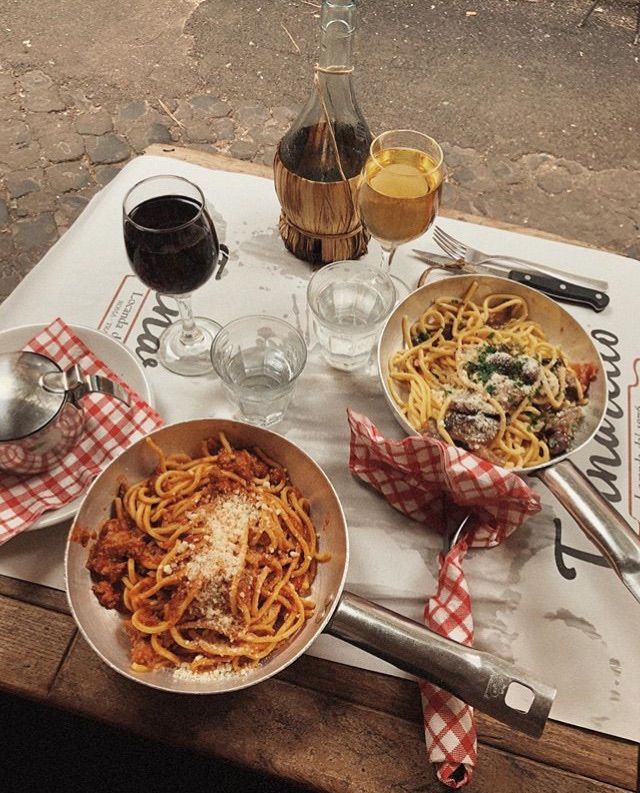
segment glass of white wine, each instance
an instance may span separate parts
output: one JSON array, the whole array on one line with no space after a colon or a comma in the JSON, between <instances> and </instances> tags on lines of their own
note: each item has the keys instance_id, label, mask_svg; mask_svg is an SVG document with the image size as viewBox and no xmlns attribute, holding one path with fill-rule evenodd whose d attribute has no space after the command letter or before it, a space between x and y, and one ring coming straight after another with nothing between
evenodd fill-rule
<instances>
[{"instance_id":1,"label":"glass of white wine","mask_svg":"<svg viewBox=\"0 0 640 793\"><path fill-rule=\"evenodd\" d=\"M358 193L361 218L373 238L380 243L382 250L382 265L385 269L389 267L398 246L415 239L427 231L437 214L444 176L443 152L440 146L433 138L413 130L390 130L373 139L361 176Z\"/></svg>"}]
</instances>

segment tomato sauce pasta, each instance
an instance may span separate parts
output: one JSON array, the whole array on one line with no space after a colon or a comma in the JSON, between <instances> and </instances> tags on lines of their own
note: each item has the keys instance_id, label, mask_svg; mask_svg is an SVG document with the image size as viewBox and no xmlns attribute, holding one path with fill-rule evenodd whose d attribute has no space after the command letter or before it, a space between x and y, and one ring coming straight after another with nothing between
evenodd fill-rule
<instances>
[{"instance_id":1,"label":"tomato sauce pasta","mask_svg":"<svg viewBox=\"0 0 640 793\"><path fill-rule=\"evenodd\" d=\"M152 440L147 441L158 455L159 463L151 477L131 485L122 484L114 500L114 515L104 523L90 552L87 566L92 575L94 593L103 607L116 609L126 616L126 626L131 642L132 669L141 672L167 666L183 677L204 672L217 677L247 671L298 633L315 609L310 595L318 563L329 558L318 551L318 539L307 500L291 483L285 470L259 450L233 449L223 434L218 443L204 442L199 458L180 454L166 455Z\"/></svg>"}]
</instances>

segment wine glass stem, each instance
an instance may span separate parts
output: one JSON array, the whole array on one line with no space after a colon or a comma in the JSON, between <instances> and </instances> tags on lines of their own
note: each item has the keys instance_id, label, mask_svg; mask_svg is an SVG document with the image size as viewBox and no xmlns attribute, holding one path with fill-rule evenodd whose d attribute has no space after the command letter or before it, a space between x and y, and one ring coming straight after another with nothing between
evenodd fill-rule
<instances>
[{"instance_id":1,"label":"wine glass stem","mask_svg":"<svg viewBox=\"0 0 640 793\"><path fill-rule=\"evenodd\" d=\"M381 264L383 270L388 271L391 265L394 256L396 251L396 247L395 246L388 249L384 247L381 248Z\"/></svg>"},{"instance_id":2,"label":"wine glass stem","mask_svg":"<svg viewBox=\"0 0 640 793\"><path fill-rule=\"evenodd\" d=\"M188 346L201 339L202 335L194 320L191 302L191 294L183 294L181 295L174 295L174 298L177 302L182 324L182 328L180 336L180 341L183 345Z\"/></svg>"}]
</instances>

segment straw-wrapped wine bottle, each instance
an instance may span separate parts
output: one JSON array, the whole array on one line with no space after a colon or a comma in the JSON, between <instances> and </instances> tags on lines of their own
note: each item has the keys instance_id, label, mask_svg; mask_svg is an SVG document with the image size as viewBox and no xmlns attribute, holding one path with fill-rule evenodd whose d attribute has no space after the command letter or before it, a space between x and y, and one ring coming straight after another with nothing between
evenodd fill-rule
<instances>
[{"instance_id":1,"label":"straw-wrapped wine bottle","mask_svg":"<svg viewBox=\"0 0 640 793\"><path fill-rule=\"evenodd\" d=\"M280 142L274 161L275 185L282 209L279 230L286 247L297 257L315 264L323 264L338 260L358 258L366 252L368 235L361 222L358 211L356 190L360 171L366 159L372 136L356 99L353 83L353 41L356 24L356 6L354 0L324 0L321 9L322 43L320 60L314 71L313 90L304 108Z\"/></svg>"}]
</instances>

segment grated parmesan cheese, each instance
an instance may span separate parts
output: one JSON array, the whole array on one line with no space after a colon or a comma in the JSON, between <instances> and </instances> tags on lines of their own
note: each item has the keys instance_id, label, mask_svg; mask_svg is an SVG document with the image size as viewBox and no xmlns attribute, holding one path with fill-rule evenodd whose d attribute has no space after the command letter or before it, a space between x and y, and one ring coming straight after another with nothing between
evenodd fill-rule
<instances>
[{"instance_id":1,"label":"grated parmesan cheese","mask_svg":"<svg viewBox=\"0 0 640 793\"><path fill-rule=\"evenodd\" d=\"M204 530L193 547L193 551L185 561L185 576L189 581L200 583L199 591L190 608L191 616L212 621L223 631L229 630L234 622L229 603L229 588L242 563L240 552L240 543L247 529L256 524L260 515L256 502L246 494L233 493L219 497L193 515L194 526Z\"/></svg>"},{"instance_id":2,"label":"grated parmesan cheese","mask_svg":"<svg viewBox=\"0 0 640 793\"><path fill-rule=\"evenodd\" d=\"M231 663L224 663L212 668L202 671L193 671L188 664L183 664L179 667L173 670L173 674L177 679L184 680L211 681L234 677L244 677L251 669L246 667L234 670Z\"/></svg>"},{"instance_id":3,"label":"grated parmesan cheese","mask_svg":"<svg viewBox=\"0 0 640 793\"><path fill-rule=\"evenodd\" d=\"M502 407L507 409L519 402L532 391L532 385L523 383L518 383L504 374L497 373L493 373L486 382L485 389Z\"/></svg>"}]
</instances>

